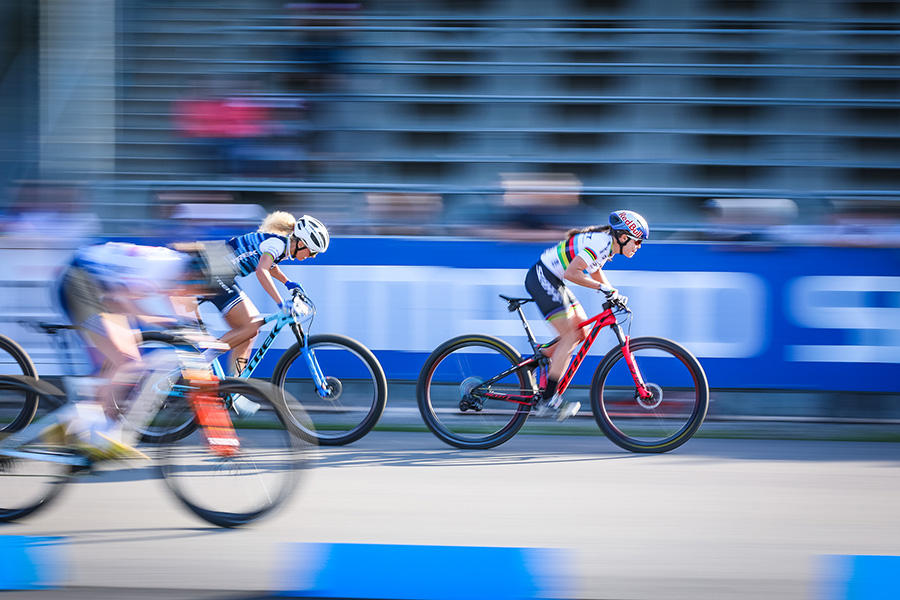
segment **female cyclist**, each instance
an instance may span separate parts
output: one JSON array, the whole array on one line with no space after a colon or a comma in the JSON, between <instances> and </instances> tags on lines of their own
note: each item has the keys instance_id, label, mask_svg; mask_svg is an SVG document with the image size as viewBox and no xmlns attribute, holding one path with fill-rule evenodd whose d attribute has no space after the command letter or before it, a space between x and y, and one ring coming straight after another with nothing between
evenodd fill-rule
<instances>
[{"instance_id":1,"label":"female cyclist","mask_svg":"<svg viewBox=\"0 0 900 600\"><path fill-rule=\"evenodd\" d=\"M138 345L141 322L171 323L188 316L183 308L194 297L213 293L215 280L229 270L219 247L195 244L188 254L163 247L137 245L129 243L109 242L80 248L61 273L58 286L58 300L63 313L90 345L88 350L95 349L103 356L92 356L96 373L94 377L71 379L66 385L93 384L93 393L87 400L79 401L79 389L68 390L75 401L67 411L67 431L78 439L93 459L145 457L141 453L123 442L123 423L119 419L119 406L112 396L111 377L127 365L139 366L141 362ZM224 271L214 271L213 264L225 267Z\"/></svg>"},{"instance_id":2,"label":"female cyclist","mask_svg":"<svg viewBox=\"0 0 900 600\"><path fill-rule=\"evenodd\" d=\"M609 282L601 267L617 253L632 258L643 241L649 238L649 228L646 220L635 211L621 210L609 214L609 225L568 230L563 241L544 251L537 263L528 271L525 280L525 287L535 301L544 317L559 333L559 341L547 350L551 360L546 389L536 411L537 416L543 416L551 409L559 409L558 419L562 421L578 412L581 403L569 402L564 405L556 391L559 380L564 373L575 347L585 338L586 332L578 325L587 319L584 309L565 282L569 281L604 293L609 299L623 303L628 301Z\"/></svg>"},{"instance_id":3,"label":"female cyclist","mask_svg":"<svg viewBox=\"0 0 900 600\"><path fill-rule=\"evenodd\" d=\"M273 281L277 279L289 290L302 287L288 278L278 265L286 259L304 260L326 251L331 239L326 227L318 220L306 214L297 220L290 213L278 211L268 214L257 231L230 239L225 243L233 253L232 261L238 276L247 276L255 273L262 287L278 306L285 310L290 310L291 301L283 301ZM231 347L230 358L225 368L230 375L238 375L246 365L252 348L252 344L262 323L258 310L233 277L226 281L220 280L221 292L210 300L222 314L231 330L220 339ZM256 412L258 406L242 397L235 400L235 408L239 415L248 416Z\"/></svg>"}]
</instances>

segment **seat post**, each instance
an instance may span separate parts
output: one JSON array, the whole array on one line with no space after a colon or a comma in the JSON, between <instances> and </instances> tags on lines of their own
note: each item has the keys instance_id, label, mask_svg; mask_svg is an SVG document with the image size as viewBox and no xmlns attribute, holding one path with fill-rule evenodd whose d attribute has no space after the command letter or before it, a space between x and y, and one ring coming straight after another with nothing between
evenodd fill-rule
<instances>
[{"instance_id":1,"label":"seat post","mask_svg":"<svg viewBox=\"0 0 900 600\"><path fill-rule=\"evenodd\" d=\"M537 351L538 343L520 305L515 309L518 314L521 321L525 330L527 338L529 342L532 347L533 351Z\"/></svg>"}]
</instances>

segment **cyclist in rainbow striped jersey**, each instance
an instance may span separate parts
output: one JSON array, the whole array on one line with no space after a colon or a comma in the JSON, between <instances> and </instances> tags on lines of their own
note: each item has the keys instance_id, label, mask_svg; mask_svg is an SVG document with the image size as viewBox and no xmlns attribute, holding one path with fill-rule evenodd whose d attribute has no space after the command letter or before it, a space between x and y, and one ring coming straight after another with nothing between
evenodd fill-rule
<instances>
[{"instance_id":1,"label":"cyclist in rainbow striped jersey","mask_svg":"<svg viewBox=\"0 0 900 600\"><path fill-rule=\"evenodd\" d=\"M585 339L586 331L578 325L587 319L584 309L567 285L566 281L604 293L611 300L624 303L628 301L610 283L601 267L617 253L632 258L643 241L649 238L649 228L646 220L635 211L621 210L609 214L609 224L568 231L563 241L545 250L538 261L528 272L525 279L525 286L545 318L559 334L559 341L547 351L551 361L546 389L536 411L537 416L543 416L553 409L558 409L558 419L563 420L580 410L580 402L563 403L556 391L559 380L565 371L572 353L578 344Z\"/></svg>"}]
</instances>

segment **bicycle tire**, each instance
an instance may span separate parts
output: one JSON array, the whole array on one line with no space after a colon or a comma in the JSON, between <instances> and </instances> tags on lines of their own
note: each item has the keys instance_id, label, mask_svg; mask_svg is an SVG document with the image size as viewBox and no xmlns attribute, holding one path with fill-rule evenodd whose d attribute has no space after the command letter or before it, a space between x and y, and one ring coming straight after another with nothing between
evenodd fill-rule
<instances>
[{"instance_id":1,"label":"bicycle tire","mask_svg":"<svg viewBox=\"0 0 900 600\"><path fill-rule=\"evenodd\" d=\"M9 433L21 430L31 422L35 415L38 407L38 395L32 391L8 389L0 389L0 433ZM22 346L7 336L0 335L0 375L21 375L39 379L34 363Z\"/></svg>"},{"instance_id":2,"label":"bicycle tire","mask_svg":"<svg viewBox=\"0 0 900 600\"><path fill-rule=\"evenodd\" d=\"M72 450L66 446L65 438L61 431L48 428L47 433L36 439L15 448L27 454L14 457L0 456L0 522L18 521L44 508L57 498L71 478L77 467L69 464L40 460L39 457L57 455L63 457L72 456ZM28 376L2 376L3 384L10 387L16 386L42 400L53 409L62 406L66 401L65 394L47 382ZM5 432L0 438L6 438L16 432Z\"/></svg>"},{"instance_id":3,"label":"bicycle tire","mask_svg":"<svg viewBox=\"0 0 900 600\"><path fill-rule=\"evenodd\" d=\"M172 392L160 408L156 418L150 424L136 426L135 430L139 433L141 442L153 444L160 443L163 439L171 440L179 436L183 438L193 433L200 426L190 411L181 410L186 406L186 398L182 395ZM156 348L162 347L173 350L187 348L199 352L197 348L184 340L170 334L163 332L150 331L141 333L141 339L138 343L139 349ZM180 423L165 417L166 412L170 410L177 410L186 420Z\"/></svg>"},{"instance_id":4,"label":"bicycle tire","mask_svg":"<svg viewBox=\"0 0 900 600\"><path fill-rule=\"evenodd\" d=\"M417 382L416 393L419 410L427 427L441 440L450 445L463 449L489 449L510 440L523 427L532 405L482 399L480 408L463 408L465 399L471 396L470 392L483 382L522 362L522 357L512 346L501 339L485 335L465 335L448 340L432 352L423 365ZM532 393L536 391L533 374L523 367L497 383L492 389L514 393Z\"/></svg>"},{"instance_id":5,"label":"bicycle tire","mask_svg":"<svg viewBox=\"0 0 900 600\"><path fill-rule=\"evenodd\" d=\"M612 349L602 360L595 371L590 390L592 412L597 423L608 439L620 447L635 453L663 453L677 448L689 440L698 430L704 421L709 405L709 389L706 376L699 362L686 348L671 340L655 337L641 337L630 340L629 347L636 360L645 384L653 393L653 398L643 401L638 398L634 382L620 346Z\"/></svg>"},{"instance_id":6,"label":"bicycle tire","mask_svg":"<svg viewBox=\"0 0 900 600\"><path fill-rule=\"evenodd\" d=\"M268 382L227 378L219 380L216 393L221 396L239 393L262 406L251 422L240 422L235 430L241 447L233 456L222 456L212 452L206 443L202 428L189 437L172 436L161 440L157 454L161 474L167 486L184 507L203 520L220 527L232 528L248 524L270 514L283 505L293 493L304 470L309 467L309 451L315 445L292 430L294 420L302 420L302 409L297 407L288 415L280 392Z\"/></svg>"},{"instance_id":7,"label":"bicycle tire","mask_svg":"<svg viewBox=\"0 0 900 600\"><path fill-rule=\"evenodd\" d=\"M368 348L352 338L335 334L310 335L308 343L333 395L321 397L313 381L300 344L296 343L286 350L276 365L271 380L274 385L285 391L284 398L292 396L298 399L304 410L304 417L311 420L313 427L307 431L300 419L294 422L297 431L321 445L332 446L349 444L363 437L376 426L386 407L388 388L386 376L380 362ZM284 401L284 405L291 414L294 404Z\"/></svg>"}]
</instances>

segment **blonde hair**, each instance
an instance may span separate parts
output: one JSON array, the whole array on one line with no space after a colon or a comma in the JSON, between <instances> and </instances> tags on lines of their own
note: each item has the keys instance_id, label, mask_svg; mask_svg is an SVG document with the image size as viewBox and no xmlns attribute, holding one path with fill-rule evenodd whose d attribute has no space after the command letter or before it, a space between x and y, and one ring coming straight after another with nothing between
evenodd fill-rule
<instances>
[{"instance_id":1,"label":"blonde hair","mask_svg":"<svg viewBox=\"0 0 900 600\"><path fill-rule=\"evenodd\" d=\"M611 232L612 230L611 225L598 225L580 229L571 229L566 232L564 239L567 241L575 235L589 232L600 231Z\"/></svg>"},{"instance_id":2,"label":"blonde hair","mask_svg":"<svg viewBox=\"0 0 900 600\"><path fill-rule=\"evenodd\" d=\"M276 211L267 215L259 227L258 232L263 233L273 233L288 236L293 233L294 227L296 220L290 213L283 211Z\"/></svg>"}]
</instances>

